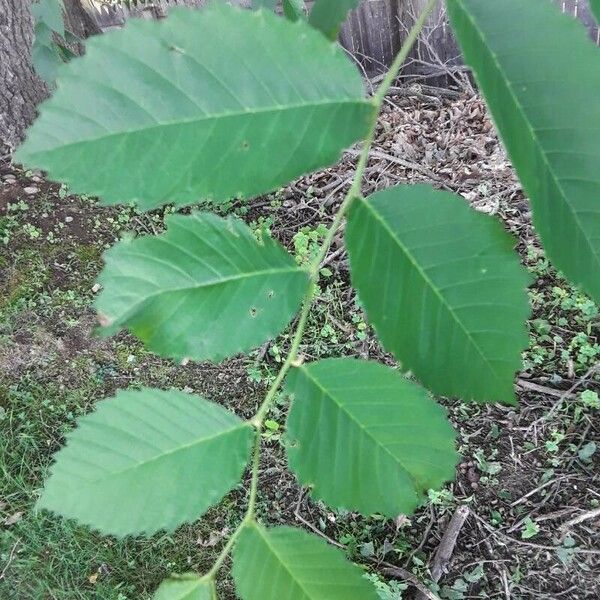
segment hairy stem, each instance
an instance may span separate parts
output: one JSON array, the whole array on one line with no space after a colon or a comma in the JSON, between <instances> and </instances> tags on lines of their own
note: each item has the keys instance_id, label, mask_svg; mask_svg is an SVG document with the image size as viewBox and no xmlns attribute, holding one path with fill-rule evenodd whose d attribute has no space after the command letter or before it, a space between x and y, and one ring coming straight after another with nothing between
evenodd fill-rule
<instances>
[{"instance_id":1,"label":"hairy stem","mask_svg":"<svg viewBox=\"0 0 600 600\"><path fill-rule=\"evenodd\" d=\"M304 334L307 321L313 302L321 264L328 254L334 238L354 200L361 197L362 181L369 157L370 150L375 137L378 116L386 94L393 83L430 15L439 0L429 0L426 6L412 28L394 61L372 99L374 107L372 122L361 151L351 186L339 208L318 253L310 264L308 271L311 283L304 297L301 310L288 354L275 379L269 388L263 401L251 421L256 430L251 471L251 483L247 510L243 520L227 542L207 576L213 579L234 545L244 526L255 518L261 439L265 417L270 409L277 393L290 368L299 361L298 351Z\"/></svg>"}]
</instances>

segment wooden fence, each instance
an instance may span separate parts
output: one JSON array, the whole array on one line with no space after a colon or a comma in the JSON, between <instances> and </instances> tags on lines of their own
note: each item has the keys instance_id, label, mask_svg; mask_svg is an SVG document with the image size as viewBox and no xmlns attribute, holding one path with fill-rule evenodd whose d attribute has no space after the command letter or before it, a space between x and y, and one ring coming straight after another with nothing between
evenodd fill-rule
<instances>
[{"instance_id":1,"label":"wooden fence","mask_svg":"<svg viewBox=\"0 0 600 600\"><path fill-rule=\"evenodd\" d=\"M371 76L384 72L393 59L415 18L421 11L428 0L362 0L359 8L351 13L341 33L340 41L360 62L367 73ZM444 3L440 3L426 26L422 35L411 55L408 67L404 71L405 75L432 77L447 81L452 79L452 73L459 70L462 63L461 55L447 19ZM594 18L587 0L553 0L561 7L562 11L580 19L587 29L592 40L600 45L600 29Z\"/></svg>"},{"instance_id":2,"label":"wooden fence","mask_svg":"<svg viewBox=\"0 0 600 600\"><path fill-rule=\"evenodd\" d=\"M384 72L391 63L415 18L421 11L428 0L361 0L359 7L351 12L340 33L340 42L355 58L367 75L372 77ZM440 3L425 28L411 55L407 66L402 73L406 77L417 77L430 79L438 85L452 83L463 69L461 55L446 17L444 4ZM208 0L153 0L147 5L134 6L130 9L120 6L109 6L106 0L83 0L88 11L103 30L121 26L131 16L146 18L159 18L165 15L169 7L177 5L190 6L202 6ZM587 28L591 38L600 45L600 29L593 16L587 0L554 0L564 12L579 18ZM247 7L251 5L251 0L228 0L233 4ZM313 2L309 0L306 4L309 9Z\"/></svg>"}]
</instances>

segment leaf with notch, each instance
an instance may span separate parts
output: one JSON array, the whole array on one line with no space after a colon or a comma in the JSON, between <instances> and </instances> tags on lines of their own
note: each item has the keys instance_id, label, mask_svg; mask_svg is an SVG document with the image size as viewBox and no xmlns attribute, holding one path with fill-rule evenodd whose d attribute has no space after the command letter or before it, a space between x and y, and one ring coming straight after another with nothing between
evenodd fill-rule
<instances>
[{"instance_id":1,"label":"leaf with notch","mask_svg":"<svg viewBox=\"0 0 600 600\"><path fill-rule=\"evenodd\" d=\"M252 9L265 9L270 11L274 11L276 6L277 0L252 0Z\"/></svg>"},{"instance_id":2,"label":"leaf with notch","mask_svg":"<svg viewBox=\"0 0 600 600\"><path fill-rule=\"evenodd\" d=\"M419 505L428 489L437 488L454 477L457 456L454 446L454 433L443 408L436 403L423 388L407 380L397 371L375 362L350 359L327 359L293 369L287 377L286 389L293 399L287 422L288 445L287 452L290 467L303 485L312 487L312 495L335 507L341 507L367 514L380 513L392 518L401 513L410 514Z\"/></svg>"},{"instance_id":3,"label":"leaf with notch","mask_svg":"<svg viewBox=\"0 0 600 600\"><path fill-rule=\"evenodd\" d=\"M291 21L294 22L300 19L306 20L305 5L304 0L283 0L283 11L286 18Z\"/></svg>"},{"instance_id":4,"label":"leaf with notch","mask_svg":"<svg viewBox=\"0 0 600 600\"><path fill-rule=\"evenodd\" d=\"M600 0L590 0L592 12L594 13L597 22L600 26Z\"/></svg>"},{"instance_id":5,"label":"leaf with notch","mask_svg":"<svg viewBox=\"0 0 600 600\"><path fill-rule=\"evenodd\" d=\"M526 320L530 312L526 288L531 280L513 251L514 239L505 233L497 220L472 210L463 198L423 185L392 187L355 203L351 211L346 231L352 281L383 346L435 393L470 400L515 403L514 374L521 366L521 352L528 344Z\"/></svg>"},{"instance_id":6,"label":"leaf with notch","mask_svg":"<svg viewBox=\"0 0 600 600\"><path fill-rule=\"evenodd\" d=\"M63 5L61 0L38 0L37 2L33 2L31 6L32 15L36 24L42 23L51 31L55 32L63 38L65 34L63 18Z\"/></svg>"},{"instance_id":7,"label":"leaf with notch","mask_svg":"<svg viewBox=\"0 0 600 600\"><path fill-rule=\"evenodd\" d=\"M235 547L233 572L237 593L242 600L295 600L377 600L377 595L373 586L363 577L360 569L347 561L339 550L330 546L320 538L296 528L286 527L266 528L257 523L252 523L244 528Z\"/></svg>"},{"instance_id":8,"label":"leaf with notch","mask_svg":"<svg viewBox=\"0 0 600 600\"><path fill-rule=\"evenodd\" d=\"M224 219L208 213L196 213L187 216L175 215L166 218L167 232L158 236L148 236L120 242L105 253L105 267L99 279L103 289L95 305L108 325L105 334L110 334L125 326L157 354L180 360L186 358L217 361L250 349L279 334L297 311L309 284L308 275L278 243L266 235L260 244L244 222L232 217Z\"/></svg>"},{"instance_id":9,"label":"leaf with notch","mask_svg":"<svg viewBox=\"0 0 600 600\"><path fill-rule=\"evenodd\" d=\"M40 107L40 114L16 156L18 161L48 171L50 178L67 183L74 192L98 196L107 204L135 201L145 211L170 202L180 206L204 199L220 202L236 197L250 197L273 190L302 174L338 161L341 150L366 135L376 107L365 97L361 75L341 50L301 20L294 23L266 11L247 11L214 2L201 10L173 9L163 21L132 19L121 29L88 39L85 54L61 69L56 93Z\"/></svg>"},{"instance_id":10,"label":"leaf with notch","mask_svg":"<svg viewBox=\"0 0 600 600\"><path fill-rule=\"evenodd\" d=\"M189 574L173 576L163 581L154 595L153 600L217 600L216 590L214 580L200 577L194 573Z\"/></svg>"},{"instance_id":11,"label":"leaf with notch","mask_svg":"<svg viewBox=\"0 0 600 600\"><path fill-rule=\"evenodd\" d=\"M340 29L347 16L348 12L356 8L360 0L316 0L309 16L309 23L314 27L321 31L324 35L333 40L337 38Z\"/></svg>"},{"instance_id":12,"label":"leaf with notch","mask_svg":"<svg viewBox=\"0 0 600 600\"><path fill-rule=\"evenodd\" d=\"M564 15L548 0L505 0L501 2L484 2L480 0L448 0L448 7L453 27L468 63L473 69L507 150L532 205L534 224L549 258L571 281L600 302L600 121L600 51L587 37L584 27L570 16Z\"/></svg>"},{"instance_id":13,"label":"leaf with notch","mask_svg":"<svg viewBox=\"0 0 600 600\"><path fill-rule=\"evenodd\" d=\"M252 427L227 410L200 397L180 392L144 388L140 390L120 390L114 398L99 402L94 412L81 418L76 429L68 435L66 446L58 452L37 507L50 510L67 518L72 518L104 533L122 537L131 534L151 534L163 529L171 532L179 525L197 520L209 507L214 505L239 482L246 466L253 435Z\"/></svg>"},{"instance_id":14,"label":"leaf with notch","mask_svg":"<svg viewBox=\"0 0 600 600\"><path fill-rule=\"evenodd\" d=\"M54 41L54 32L60 36L65 36L62 12L62 2L58 0L40 0L32 4L31 9L35 24L34 33L34 39L31 51L32 55L32 63L37 74L50 86L54 84L58 68L63 62L61 47Z\"/></svg>"}]
</instances>

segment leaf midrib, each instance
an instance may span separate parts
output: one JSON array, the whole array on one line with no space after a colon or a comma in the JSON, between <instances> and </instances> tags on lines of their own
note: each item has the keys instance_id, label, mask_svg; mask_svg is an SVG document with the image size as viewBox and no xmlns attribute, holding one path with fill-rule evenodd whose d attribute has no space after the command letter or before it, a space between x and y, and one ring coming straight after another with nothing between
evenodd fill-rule
<instances>
[{"instance_id":1,"label":"leaf midrib","mask_svg":"<svg viewBox=\"0 0 600 600\"><path fill-rule=\"evenodd\" d=\"M554 171L547 155L528 116L516 93L512 84L499 61L498 55L494 52L487 42L487 39L483 31L479 27L462 0L454 0L460 8L472 26L473 30L478 37L484 49L488 54L492 60L500 76L504 82L514 102L515 109L520 113L533 140L538 152L546 166L547 170L555 185L564 204L578 226L582 237L591 251L591 255L595 257L600 270L600 249L596 250L587 236L577 212L574 208L567 200L568 197L563 188L560 180Z\"/></svg>"},{"instance_id":2,"label":"leaf midrib","mask_svg":"<svg viewBox=\"0 0 600 600\"><path fill-rule=\"evenodd\" d=\"M297 578L277 551L266 535L265 535L268 531L257 523L253 523L252 525L268 548L291 578L294 583L299 587L306 598L310 600L311 596L304 586L302 582Z\"/></svg>"},{"instance_id":3,"label":"leaf midrib","mask_svg":"<svg viewBox=\"0 0 600 600\"><path fill-rule=\"evenodd\" d=\"M210 442L221 437L226 436L237 431L241 431L245 428L251 429L251 425L247 422L241 421L236 425L212 435L196 439L189 443L184 444L150 458L131 465L123 469L116 471L112 471L99 478L85 481L83 485L94 485L142 468L172 455L189 449L195 446Z\"/></svg>"},{"instance_id":4,"label":"leaf midrib","mask_svg":"<svg viewBox=\"0 0 600 600\"><path fill-rule=\"evenodd\" d=\"M127 320L136 313L138 308L145 303L151 300L166 294L185 292L192 292L207 288L216 287L240 280L279 274L298 274L306 272L293 264L289 267L277 269L271 269L256 271L228 276L218 280L214 279L194 285L164 289L159 290L153 293L146 295L140 300L134 303L123 315L114 317L117 321L122 322ZM125 274L123 277L128 278Z\"/></svg>"},{"instance_id":5,"label":"leaf midrib","mask_svg":"<svg viewBox=\"0 0 600 600\"><path fill-rule=\"evenodd\" d=\"M380 448L393 459L394 462L406 473L413 484L413 491L416 496L417 482L415 478L402 462L400 457L397 456L385 446L381 444L377 438L370 433L350 411L345 408L344 404L337 399L332 392L322 385L318 379L313 376L305 366L301 366L300 369L322 392L326 396L330 398L342 413L346 414L350 419L365 436L372 440L375 445Z\"/></svg>"},{"instance_id":6,"label":"leaf midrib","mask_svg":"<svg viewBox=\"0 0 600 600\"><path fill-rule=\"evenodd\" d=\"M148 132L153 130L177 126L201 123L205 121L220 121L225 119L239 117L244 115L255 116L260 114L277 113L309 108L313 110L317 107L336 105L346 105L369 106L373 103L364 98L348 99L329 100L320 102L309 102L298 104L280 105L257 109L250 109L198 116L192 118L156 123L131 129L107 133L107 134L61 144L55 144L49 149L33 151L25 154L20 160L25 160L27 155L32 156L54 152L59 148L64 149L76 147L82 145L91 144L115 138ZM74 113L75 115L87 118L84 114Z\"/></svg>"},{"instance_id":7,"label":"leaf midrib","mask_svg":"<svg viewBox=\"0 0 600 600\"><path fill-rule=\"evenodd\" d=\"M454 310L424 270L416 260L410 251L395 234L383 217L368 200L362 198L361 203L365 207L371 212L373 216L382 226L388 233L390 237L397 245L413 266L416 271L420 274L426 285L430 288L453 319L458 325L484 362L497 381L502 384L502 379L468 330L456 314Z\"/></svg>"}]
</instances>

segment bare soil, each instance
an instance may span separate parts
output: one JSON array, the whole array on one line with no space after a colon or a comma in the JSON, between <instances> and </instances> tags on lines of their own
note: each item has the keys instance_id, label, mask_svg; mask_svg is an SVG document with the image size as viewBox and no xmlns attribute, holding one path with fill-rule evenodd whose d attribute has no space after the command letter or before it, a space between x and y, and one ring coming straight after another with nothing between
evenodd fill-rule
<instances>
[{"instance_id":1,"label":"bare soil","mask_svg":"<svg viewBox=\"0 0 600 600\"><path fill-rule=\"evenodd\" d=\"M393 185L426 182L462 195L475 209L497 216L515 237L515 246L532 274L531 346L524 356L524 370L516 376L519 407L477 406L442 398L458 432L462 458L455 481L431 498L416 514L389 520L333 510L311 500L287 469L281 441L276 435L268 441L260 476L262 493L259 509L265 522L301 525L346 548L349 556L386 582L396 565L429 584L429 568L453 514L464 505L470 510L434 593L448 599L493 598L594 600L600 596L600 451L588 453L600 444L600 412L583 401L582 392L600 392L599 343L600 322L597 307L569 285L545 261L532 224L530 207L479 97L443 98L418 92L389 97L381 117L364 193ZM75 197L38 175L5 162L0 167L0 236L7 240L0 247L0 402L6 416L0 422L3 435L16 439L24 430L14 425L9 392L27 380L27 386L51 386L58 398L83 386L91 391L78 407L69 407L75 417L93 408L94 402L122 387L141 384L188 389L221 403L243 416L252 416L288 342L287 334L247 358L240 357L220 365L202 364L175 365L151 355L125 332L108 341L94 336L94 279L101 266L101 252L127 230L150 235L162 229L162 214L140 215L129 209L100 207L91 199ZM295 253L295 232L329 222L351 181L357 152L349 150L337 166L306 176L275 194L248 203L234 202L229 208L257 228L267 229ZM302 350L307 359L345 354L391 362L372 335L360 335L344 251L338 238L327 266L333 274L322 282L322 292ZM187 562L174 564L171 570L204 569L240 508L222 518L223 506L210 515L205 526L192 534L198 541ZM62 598L49 592L37 597L28 591L11 595L24 572L29 542L24 528L16 546L2 547L0 562L0 598ZM33 487L40 487L46 467L73 421L62 424L51 420L34 431L45 451L36 457L40 467L28 476ZM90 563L78 582L81 598L118 598L97 590L103 579L110 590L123 580L117 565ZM0 509L6 531L18 526L10 518L19 511L28 516L34 497L0 490ZM131 597L148 597L156 581L136 582ZM244 504L244 485L224 501L228 507ZM382 587L382 598L400 598L400 587ZM221 588L222 598L234 598L229 579ZM273 418L283 423L284 396ZM415 598L415 589L410 585L401 597Z\"/></svg>"}]
</instances>

